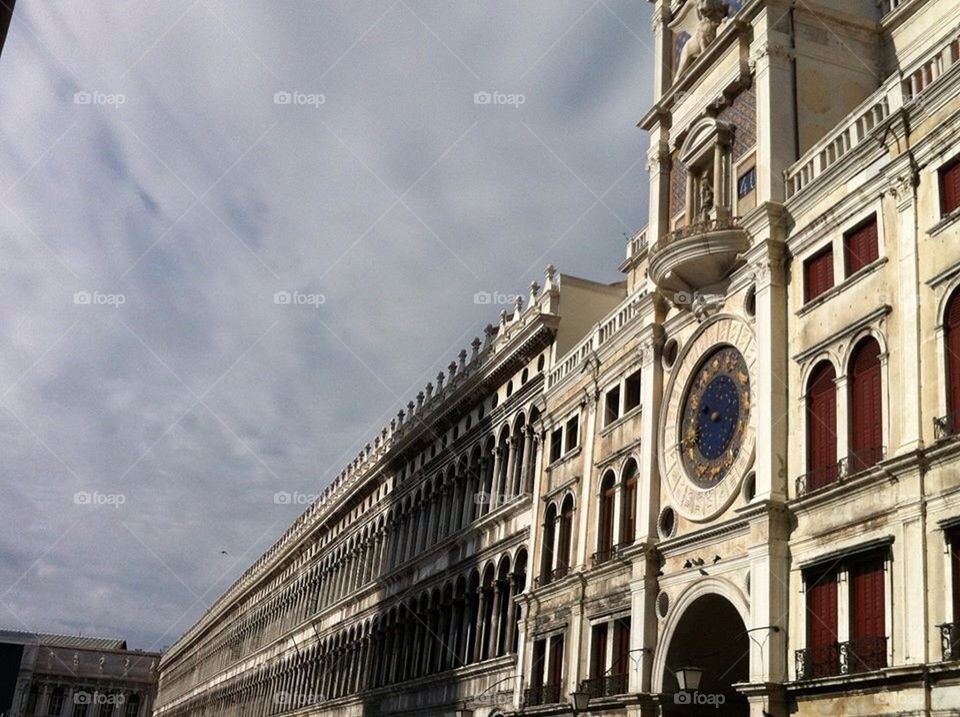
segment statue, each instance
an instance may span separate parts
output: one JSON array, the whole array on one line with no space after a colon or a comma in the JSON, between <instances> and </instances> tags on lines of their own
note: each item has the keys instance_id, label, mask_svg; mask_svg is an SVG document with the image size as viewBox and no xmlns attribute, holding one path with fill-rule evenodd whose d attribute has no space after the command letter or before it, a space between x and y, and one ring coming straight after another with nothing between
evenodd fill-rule
<instances>
[{"instance_id":1,"label":"statue","mask_svg":"<svg viewBox=\"0 0 960 717\"><path fill-rule=\"evenodd\" d=\"M696 31L690 39L684 44L676 74L678 78L707 48L716 38L717 30L722 22L727 16L729 8L723 0L697 0L697 14L699 21Z\"/></svg>"},{"instance_id":2,"label":"statue","mask_svg":"<svg viewBox=\"0 0 960 717\"><path fill-rule=\"evenodd\" d=\"M710 218L710 214L714 207L714 201L713 180L711 172L705 172L700 181L700 210L702 217L702 221L707 222Z\"/></svg>"}]
</instances>

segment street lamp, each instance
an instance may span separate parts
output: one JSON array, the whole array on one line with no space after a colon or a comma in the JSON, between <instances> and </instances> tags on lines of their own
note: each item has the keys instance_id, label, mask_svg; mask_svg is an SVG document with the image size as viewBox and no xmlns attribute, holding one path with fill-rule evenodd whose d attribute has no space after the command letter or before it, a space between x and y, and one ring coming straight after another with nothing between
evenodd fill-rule
<instances>
[{"instance_id":1,"label":"street lamp","mask_svg":"<svg viewBox=\"0 0 960 717\"><path fill-rule=\"evenodd\" d=\"M578 690L570 693L574 714L581 712L586 711L589 705L590 699L590 693L583 690Z\"/></svg>"},{"instance_id":2,"label":"street lamp","mask_svg":"<svg viewBox=\"0 0 960 717\"><path fill-rule=\"evenodd\" d=\"M689 691L693 692L697 690L699 686L703 672L701 668L690 666L686 666L678 670L676 674L679 686L682 691Z\"/></svg>"}]
</instances>

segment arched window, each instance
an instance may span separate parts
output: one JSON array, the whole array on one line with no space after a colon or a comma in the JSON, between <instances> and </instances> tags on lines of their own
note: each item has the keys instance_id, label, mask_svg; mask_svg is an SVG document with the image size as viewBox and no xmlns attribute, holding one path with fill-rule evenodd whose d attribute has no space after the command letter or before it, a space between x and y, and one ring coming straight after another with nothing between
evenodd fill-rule
<instances>
[{"instance_id":1,"label":"arched window","mask_svg":"<svg viewBox=\"0 0 960 717\"><path fill-rule=\"evenodd\" d=\"M601 481L598 531L597 542L597 552L594 558L595 563L601 563L609 560L612 555L613 543L615 492L615 477L613 471L607 471Z\"/></svg>"},{"instance_id":2,"label":"arched window","mask_svg":"<svg viewBox=\"0 0 960 717\"><path fill-rule=\"evenodd\" d=\"M621 545L632 545L635 539L636 525L637 479L637 463L631 458L625 466L622 478L623 491L621 509L621 523L622 527L621 540Z\"/></svg>"},{"instance_id":3,"label":"arched window","mask_svg":"<svg viewBox=\"0 0 960 717\"><path fill-rule=\"evenodd\" d=\"M574 505L572 496L568 495L563 502L560 515L556 572L556 577L560 578L565 577L569 570L571 559Z\"/></svg>"},{"instance_id":4,"label":"arched window","mask_svg":"<svg viewBox=\"0 0 960 717\"><path fill-rule=\"evenodd\" d=\"M541 555L540 576L539 581L541 585L545 585L549 583L554 569L553 562L553 548L555 536L557 513L555 503L548 506L545 517Z\"/></svg>"},{"instance_id":5,"label":"arched window","mask_svg":"<svg viewBox=\"0 0 960 717\"><path fill-rule=\"evenodd\" d=\"M882 402L880 348L876 340L872 338L866 338L858 344L851 358L849 370L849 396L850 464L849 469L851 473L866 469L882 460Z\"/></svg>"},{"instance_id":6,"label":"arched window","mask_svg":"<svg viewBox=\"0 0 960 717\"><path fill-rule=\"evenodd\" d=\"M807 447L807 461L806 488L812 491L835 481L837 477L837 461L836 412L837 400L835 380L835 371L830 361L823 361L812 370L808 383L806 397Z\"/></svg>"},{"instance_id":7,"label":"arched window","mask_svg":"<svg viewBox=\"0 0 960 717\"><path fill-rule=\"evenodd\" d=\"M960 426L960 290L956 290L950 299L944 317L947 387L947 414L944 426L946 435L951 435L957 433Z\"/></svg>"}]
</instances>

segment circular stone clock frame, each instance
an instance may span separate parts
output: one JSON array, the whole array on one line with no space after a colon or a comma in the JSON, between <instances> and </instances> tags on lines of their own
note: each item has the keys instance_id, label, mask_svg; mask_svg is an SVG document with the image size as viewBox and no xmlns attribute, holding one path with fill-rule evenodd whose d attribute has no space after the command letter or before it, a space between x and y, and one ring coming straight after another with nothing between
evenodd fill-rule
<instances>
[{"instance_id":1,"label":"circular stone clock frame","mask_svg":"<svg viewBox=\"0 0 960 717\"><path fill-rule=\"evenodd\" d=\"M672 499L672 505L679 514L694 522L703 522L719 516L740 493L740 486L753 464L755 454L756 414L752 399L746 409L748 413L746 424L738 438L739 450L721 479L711 486L701 486L688 474L682 455L682 425L685 406L692 384L705 360L722 348L731 347L738 351L747 367L751 397L756 389L756 372L757 350L755 337L751 327L740 319L730 316L716 316L704 323L684 348L673 369L665 393L665 399L659 427L659 455L660 475Z\"/></svg>"}]
</instances>

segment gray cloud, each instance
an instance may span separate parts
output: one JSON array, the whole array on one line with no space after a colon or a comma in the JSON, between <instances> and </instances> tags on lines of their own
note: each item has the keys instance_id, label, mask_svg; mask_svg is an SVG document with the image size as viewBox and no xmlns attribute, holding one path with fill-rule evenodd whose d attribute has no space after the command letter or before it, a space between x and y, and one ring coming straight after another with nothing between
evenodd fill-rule
<instances>
[{"instance_id":1,"label":"gray cloud","mask_svg":"<svg viewBox=\"0 0 960 717\"><path fill-rule=\"evenodd\" d=\"M14 628L123 635L144 649L169 644L282 532L303 506L273 504L276 490L315 494L391 416L497 316L471 301L476 290L522 292L550 260L565 272L613 281L623 253L623 233L638 229L646 214L645 136L633 126L650 99L649 8L628 0L448 3L434 1L233 3L221 0L139 1L97 8L59 1L18 6L0 68L4 142L0 147L0 333L0 442L4 520L0 531L0 622ZM324 295L319 307L275 305L277 290ZM476 105L477 91L524 95L520 107ZM275 104L278 91L323 96L322 102ZM94 505L74 502L79 491Z\"/></svg>"}]
</instances>

